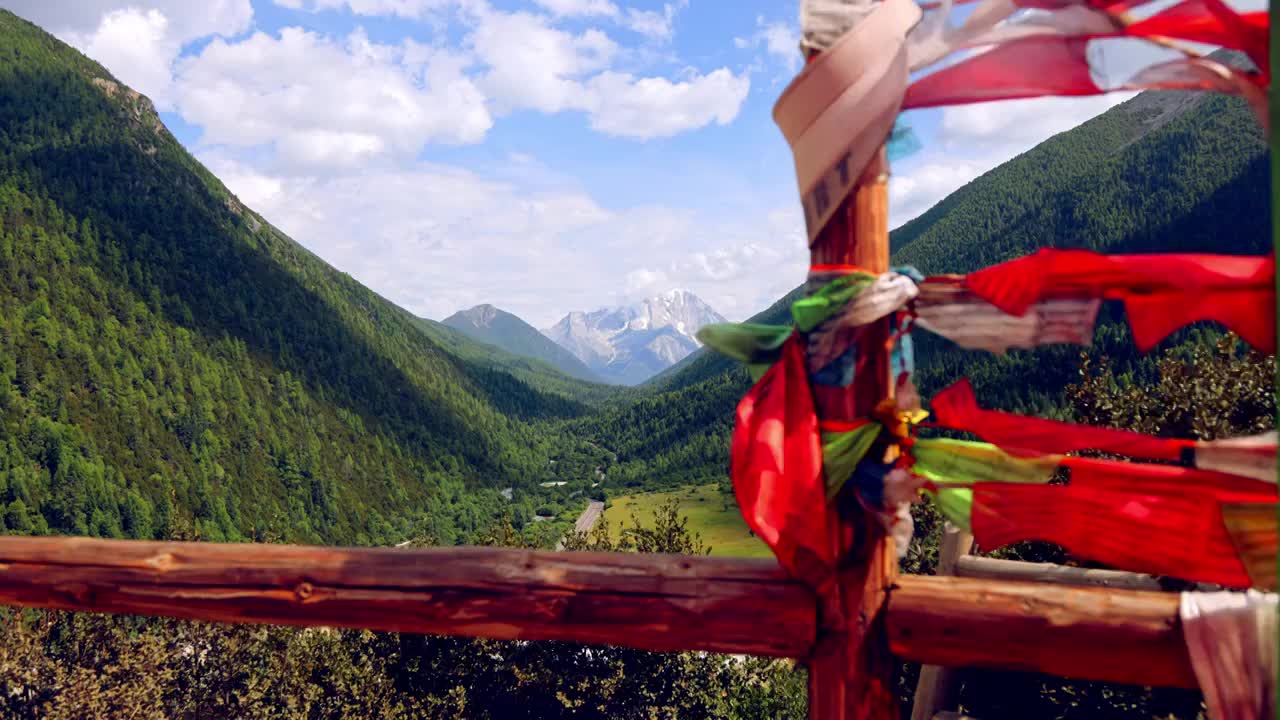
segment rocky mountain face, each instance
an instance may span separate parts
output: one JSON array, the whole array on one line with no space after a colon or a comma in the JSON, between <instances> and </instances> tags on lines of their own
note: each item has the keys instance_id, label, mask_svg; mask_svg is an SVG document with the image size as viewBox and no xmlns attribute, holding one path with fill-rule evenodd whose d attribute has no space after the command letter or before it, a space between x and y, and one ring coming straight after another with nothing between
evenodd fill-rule
<instances>
[{"instance_id":1,"label":"rocky mountain face","mask_svg":"<svg viewBox=\"0 0 1280 720\"><path fill-rule=\"evenodd\" d=\"M723 317L693 293L683 290L673 290L663 295L649 298L630 306L586 312L571 312L555 325L541 332L579 359L598 376L610 382L629 385L639 384L683 359L700 346L694 335L704 325L724 321Z\"/></svg>"},{"instance_id":2,"label":"rocky mountain face","mask_svg":"<svg viewBox=\"0 0 1280 720\"><path fill-rule=\"evenodd\" d=\"M517 316L487 303L453 314L441 323L455 329L478 341L493 345L514 354L543 361L570 377L595 382L600 381L583 362Z\"/></svg>"}]
</instances>

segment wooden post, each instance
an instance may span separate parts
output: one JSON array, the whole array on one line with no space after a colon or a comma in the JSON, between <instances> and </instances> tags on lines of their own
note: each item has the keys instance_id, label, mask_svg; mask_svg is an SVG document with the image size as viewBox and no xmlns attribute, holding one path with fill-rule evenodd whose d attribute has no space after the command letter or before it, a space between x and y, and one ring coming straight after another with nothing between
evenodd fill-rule
<instances>
[{"instance_id":1,"label":"wooden post","mask_svg":"<svg viewBox=\"0 0 1280 720\"><path fill-rule=\"evenodd\" d=\"M884 533L877 519L862 509L848 487L829 511L828 525L832 530L831 542L841 563L838 579L838 592L845 626L823 628L809 664L809 717L813 720L886 720L894 715L893 662L884 629L883 614L887 592L897 575L897 560L892 540ZM887 165L885 148L881 149L856 186L811 246L811 264L853 264L875 273L889 270ZM881 321L859 340L854 384L849 388L814 392L820 419L847 420L869 417L878 403L892 393L887 342L890 336L887 321ZM886 452L883 447L871 452Z\"/></svg>"},{"instance_id":2,"label":"wooden post","mask_svg":"<svg viewBox=\"0 0 1280 720\"><path fill-rule=\"evenodd\" d=\"M911 720L931 720L939 713L956 705L959 693L955 668L926 664L921 669L913 701ZM961 557L969 553L974 542L972 534L946 522L944 529L937 572L941 576L954 576Z\"/></svg>"}]
</instances>

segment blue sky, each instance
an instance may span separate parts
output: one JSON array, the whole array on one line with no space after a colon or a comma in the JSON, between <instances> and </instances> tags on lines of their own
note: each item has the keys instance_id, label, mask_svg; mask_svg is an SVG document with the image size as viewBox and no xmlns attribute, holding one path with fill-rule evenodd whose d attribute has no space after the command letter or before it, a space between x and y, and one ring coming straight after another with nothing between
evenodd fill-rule
<instances>
[{"instance_id":1,"label":"blue sky","mask_svg":"<svg viewBox=\"0 0 1280 720\"><path fill-rule=\"evenodd\" d=\"M167 127L248 205L330 263L413 312L435 318L488 301L545 328L565 313L633 301L676 288L690 289L732 320L751 315L803 280L807 257L789 150L771 119L772 104L799 68L797 0L56 0L0 0L6 6L76 46L155 102ZM909 118L925 149L895 166L891 188L894 225L907 220L984 171L1124 99L1113 97L991 104L917 113Z\"/></svg>"}]
</instances>

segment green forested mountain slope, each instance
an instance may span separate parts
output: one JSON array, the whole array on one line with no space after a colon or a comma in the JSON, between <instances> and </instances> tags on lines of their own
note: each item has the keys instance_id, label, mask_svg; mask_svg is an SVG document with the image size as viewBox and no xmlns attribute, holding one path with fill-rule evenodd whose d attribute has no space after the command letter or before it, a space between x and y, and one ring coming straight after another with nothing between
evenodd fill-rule
<instances>
[{"instance_id":1,"label":"green forested mountain slope","mask_svg":"<svg viewBox=\"0 0 1280 720\"><path fill-rule=\"evenodd\" d=\"M435 343L473 368L484 368L512 376L538 391L551 395L558 395L575 403L574 412L585 412L589 409L637 395L635 389L595 382L586 382L564 374L540 360L516 354L490 344L479 342L461 331L434 320L414 318L414 324Z\"/></svg>"},{"instance_id":2,"label":"green forested mountain slope","mask_svg":"<svg viewBox=\"0 0 1280 720\"><path fill-rule=\"evenodd\" d=\"M485 303L467 310L460 311L443 320L441 324L448 326L480 342L495 346L512 354L543 361L566 375L589 382L601 382L582 361L517 316Z\"/></svg>"},{"instance_id":3,"label":"green forested mountain slope","mask_svg":"<svg viewBox=\"0 0 1280 720\"><path fill-rule=\"evenodd\" d=\"M553 457L578 452L544 429L541 420L576 416L584 406L563 393L473 359L488 352L469 340L464 352L449 352L411 316L316 258L243 206L167 133L147 100L117 83L104 69L11 13L0 11L0 502L4 529L161 537L177 532L213 539L281 538L299 541L386 542L424 533L445 542L468 536L502 506L497 489L527 487L545 478Z\"/></svg>"},{"instance_id":4,"label":"green forested mountain slope","mask_svg":"<svg viewBox=\"0 0 1280 720\"><path fill-rule=\"evenodd\" d=\"M926 273L970 271L1047 247L1081 247L1107 252L1195 251L1237 253L1267 252L1270 222L1268 152L1254 118L1241 100L1199 93L1144 93L982 175L891 235L895 264L911 264ZM614 472L622 485L665 485L684 478L701 480L725 475L734 405L750 385L746 373L734 362L704 350L646 385L651 397L622 406L591 425L611 437L621 464ZM985 401L1010 409L1053 415L1062 413L1061 391L1078 376L1081 348L1066 346L1015 352L1003 357L959 350L943 339L916 332L917 381L926 397L961 376L969 376ZM1135 355L1118 307L1106 307L1091 353L1112 357L1121 373L1153 374L1152 363ZM752 320L771 323L789 323L789 296ZM1165 342L1165 346L1202 339L1204 331L1188 330Z\"/></svg>"},{"instance_id":5,"label":"green forested mountain slope","mask_svg":"<svg viewBox=\"0 0 1280 720\"><path fill-rule=\"evenodd\" d=\"M1268 248L1268 153L1259 127L1243 102L1236 98L1180 92L1148 92L1044 143L973 181L891 235L895 262L917 266L923 273L968 272L1049 246L1086 248L1104 252L1168 252L1189 250L1250 253Z\"/></svg>"}]
</instances>

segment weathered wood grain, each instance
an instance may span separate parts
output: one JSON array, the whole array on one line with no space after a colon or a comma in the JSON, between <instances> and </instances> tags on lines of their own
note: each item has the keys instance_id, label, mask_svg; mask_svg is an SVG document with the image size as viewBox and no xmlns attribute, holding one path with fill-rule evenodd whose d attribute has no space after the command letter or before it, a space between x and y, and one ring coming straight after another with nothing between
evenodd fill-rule
<instances>
[{"instance_id":1,"label":"weathered wood grain","mask_svg":"<svg viewBox=\"0 0 1280 720\"><path fill-rule=\"evenodd\" d=\"M911 720L931 720L946 710L955 706L959 696L959 685L956 668L929 664L921 667L913 700ZM966 559L973 546L974 539L971 533L949 522L945 523L937 570L939 576L950 576L956 574L957 564Z\"/></svg>"},{"instance_id":2,"label":"weathered wood grain","mask_svg":"<svg viewBox=\"0 0 1280 720\"><path fill-rule=\"evenodd\" d=\"M883 608L888 590L897 574L897 561L892 540L883 532L877 519L858 503L838 501L828 508L831 542L843 564L837 580L843 627L826 627L815 653L809 659L809 717L813 720L886 720L896 716L894 689L892 685L893 664L884 635ZM860 180L810 246L812 265L853 265L876 273L889 270L888 213L888 163L884 146L869 165L861 171ZM888 344L890 330L886 319L869 326L857 341L857 358L853 384L846 388L814 386L817 415L825 420L853 420L872 416L877 405L893 393Z\"/></svg>"},{"instance_id":3,"label":"weathered wood grain","mask_svg":"<svg viewBox=\"0 0 1280 720\"><path fill-rule=\"evenodd\" d=\"M1108 587L1119 589L1160 591L1162 587L1158 578L1152 575L1112 570L1072 567L1048 563L1036 563L975 556L960 557L954 574L961 577L1047 583L1076 586Z\"/></svg>"},{"instance_id":4,"label":"weathered wood grain","mask_svg":"<svg viewBox=\"0 0 1280 720\"><path fill-rule=\"evenodd\" d=\"M209 621L341 627L506 639L557 640L627 646L651 650L690 650L808 658L815 647L816 599L770 560L603 553L558 553L495 548L363 549L244 544L168 543L70 538L0 537L0 604L177 617ZM888 645L903 659L929 664L1043 672L1067 677L1144 685L1195 686L1179 625L1177 594L940 577L899 576L891 587L883 614Z\"/></svg>"},{"instance_id":5,"label":"weathered wood grain","mask_svg":"<svg viewBox=\"0 0 1280 720\"><path fill-rule=\"evenodd\" d=\"M1179 623L1179 594L1056 586L1038 583L994 581L951 577L912 576L899 578L898 586L891 592L887 614L891 649L902 658L938 665L963 666L1038 672L1071 678L1154 686L1196 687Z\"/></svg>"},{"instance_id":6,"label":"weathered wood grain","mask_svg":"<svg viewBox=\"0 0 1280 720\"><path fill-rule=\"evenodd\" d=\"M348 549L250 544L165 543L67 538L9 538L0 538L0 603L53 608L158 615L217 621L358 627L380 630L527 640L562 640L623 645L650 650L698 650L771 656L803 656L815 637L815 602L809 590L789 580L773 561L610 553L556 553L493 548L391 549Z\"/></svg>"}]
</instances>

